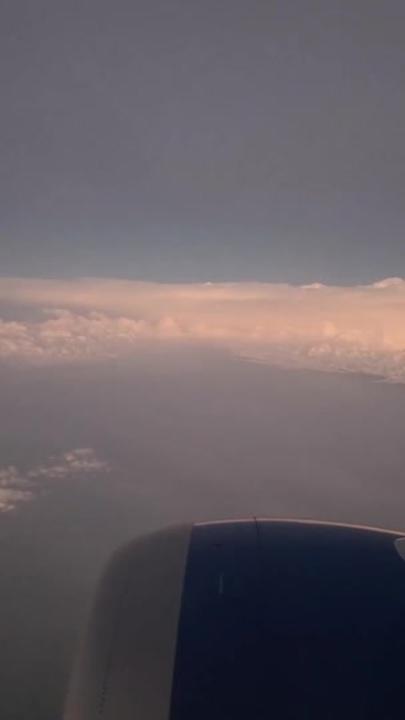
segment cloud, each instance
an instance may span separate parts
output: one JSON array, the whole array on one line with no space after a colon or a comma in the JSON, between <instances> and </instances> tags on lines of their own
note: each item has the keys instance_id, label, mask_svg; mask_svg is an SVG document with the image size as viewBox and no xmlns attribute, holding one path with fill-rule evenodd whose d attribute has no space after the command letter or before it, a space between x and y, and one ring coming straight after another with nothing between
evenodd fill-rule
<instances>
[{"instance_id":1,"label":"cloud","mask_svg":"<svg viewBox=\"0 0 405 720\"><path fill-rule=\"evenodd\" d=\"M31 484L21 475L15 466L9 466L4 468L0 468L0 512L5 512L15 508L17 504L31 500L33 495L31 488Z\"/></svg>"},{"instance_id":2,"label":"cloud","mask_svg":"<svg viewBox=\"0 0 405 720\"><path fill-rule=\"evenodd\" d=\"M95 279L65 280L28 280L4 278L0 280L0 307L7 307L7 320L0 321L0 358L4 361L21 361L33 363L73 362L130 356L146 341L203 343L226 348L248 359L291 367L305 367L328 371L366 372L397 381L405 382L405 279L388 278L369 285L347 287L329 286L318 283L302 286L249 282L231 283L167 284ZM33 319L33 310L40 314Z\"/></svg>"},{"instance_id":3,"label":"cloud","mask_svg":"<svg viewBox=\"0 0 405 720\"><path fill-rule=\"evenodd\" d=\"M84 474L92 474L109 470L108 464L99 459L92 448L77 448L57 456L50 456L44 464L36 466L24 472L13 466L8 466L0 469L0 512L5 512L15 509L17 505L31 500L49 488L52 482L71 477L78 477Z\"/></svg>"}]
</instances>

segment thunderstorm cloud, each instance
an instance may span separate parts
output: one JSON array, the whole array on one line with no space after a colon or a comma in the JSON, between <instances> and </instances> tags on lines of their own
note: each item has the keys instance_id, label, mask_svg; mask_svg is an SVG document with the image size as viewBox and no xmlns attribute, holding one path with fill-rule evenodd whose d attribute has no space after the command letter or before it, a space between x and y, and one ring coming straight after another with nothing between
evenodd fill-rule
<instances>
[{"instance_id":1,"label":"thunderstorm cloud","mask_svg":"<svg viewBox=\"0 0 405 720\"><path fill-rule=\"evenodd\" d=\"M250 282L186 284L169 284L103 279L54 280L2 278L0 282L0 358L3 362L50 363L67 363L132 356L141 343L189 343L222 347L247 359L286 367L309 368L320 370L368 373L393 381L405 382L405 279L390 278L362 286L328 286L318 283L303 286Z\"/></svg>"}]
</instances>

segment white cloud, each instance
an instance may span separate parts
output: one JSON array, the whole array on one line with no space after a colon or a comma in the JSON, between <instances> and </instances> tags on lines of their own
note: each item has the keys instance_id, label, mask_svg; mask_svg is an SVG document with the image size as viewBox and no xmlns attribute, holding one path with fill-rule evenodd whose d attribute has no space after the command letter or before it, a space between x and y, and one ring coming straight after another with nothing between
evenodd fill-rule
<instances>
[{"instance_id":1,"label":"white cloud","mask_svg":"<svg viewBox=\"0 0 405 720\"><path fill-rule=\"evenodd\" d=\"M323 370L366 372L405 382L405 279L389 278L369 285L348 287L327 286L319 283L302 286L250 282L232 283L169 284L87 279L67 281L51 280L27 280L4 278L0 280L0 304L7 304L9 317L12 306L19 310L16 320L0 321L0 359L35 363L78 362L100 358L126 356L136 351L141 341L187 341L212 344L227 348L247 358L294 367L306 367ZM43 314L36 322L20 320L24 308L34 308Z\"/></svg>"},{"instance_id":2,"label":"white cloud","mask_svg":"<svg viewBox=\"0 0 405 720\"><path fill-rule=\"evenodd\" d=\"M24 472L13 466L8 466L0 469L0 512L6 512L12 510L21 503L29 501L48 488L50 483L67 478L105 471L109 469L108 464L99 459L92 448L77 448L57 456L50 456L45 463Z\"/></svg>"}]
</instances>

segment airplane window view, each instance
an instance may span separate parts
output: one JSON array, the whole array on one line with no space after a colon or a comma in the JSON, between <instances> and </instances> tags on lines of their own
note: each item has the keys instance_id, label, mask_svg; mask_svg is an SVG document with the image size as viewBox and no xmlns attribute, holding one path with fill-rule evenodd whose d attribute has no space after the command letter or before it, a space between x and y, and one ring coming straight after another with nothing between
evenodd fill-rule
<instances>
[{"instance_id":1,"label":"airplane window view","mask_svg":"<svg viewBox=\"0 0 405 720\"><path fill-rule=\"evenodd\" d=\"M2 0L0 7L0 609L0 718L6 720L247 720L342 720L395 720L405 714L401 661L405 647L405 214L405 5L399 0L250 0L188 0Z\"/></svg>"}]
</instances>

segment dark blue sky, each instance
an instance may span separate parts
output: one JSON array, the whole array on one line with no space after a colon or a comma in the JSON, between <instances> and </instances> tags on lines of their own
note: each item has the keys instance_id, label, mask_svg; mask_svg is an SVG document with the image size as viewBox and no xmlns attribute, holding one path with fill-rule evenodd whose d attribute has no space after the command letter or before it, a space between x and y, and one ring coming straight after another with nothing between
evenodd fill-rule
<instances>
[{"instance_id":1,"label":"dark blue sky","mask_svg":"<svg viewBox=\"0 0 405 720\"><path fill-rule=\"evenodd\" d=\"M2 0L0 24L0 81L2 87L0 189L0 274L31 276L99 275L172 281L257 279L275 281L357 283L392 275L405 275L405 43L405 6L402 0L329 0L176 1L154 0Z\"/></svg>"}]
</instances>

